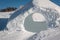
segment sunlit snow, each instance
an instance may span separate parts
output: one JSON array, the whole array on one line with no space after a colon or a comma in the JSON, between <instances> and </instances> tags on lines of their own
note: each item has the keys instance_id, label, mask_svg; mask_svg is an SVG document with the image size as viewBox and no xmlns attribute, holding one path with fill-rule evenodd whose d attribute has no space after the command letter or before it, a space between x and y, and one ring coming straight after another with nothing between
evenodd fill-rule
<instances>
[{"instance_id":1,"label":"sunlit snow","mask_svg":"<svg viewBox=\"0 0 60 40\"><path fill-rule=\"evenodd\" d=\"M4 18L5 17L5 18L9 18L6 26L7 27L7 30L0 31L0 40L60 40L60 15L59 14L60 14L59 10L60 10L60 7L57 5L48 0L33 0L32 2L30 2L32 6L32 3L33 3L34 6L30 8L30 9L29 8L30 6L28 7L28 6L24 6L22 9L19 8L15 12L12 12L12 14L7 14L7 17L6 14L3 14L1 13L1 17L0 18ZM46 24L48 27L45 30L41 30L40 32L37 33L37 32L32 32L32 31L30 31L26 29L24 24L26 19L29 15L34 14L32 15L32 18L34 22L43 22L44 21L46 22ZM40 29L41 26L41 23L40 26L38 30ZM32 24L29 22L29 24ZM21 10L23 11L21 12ZM45 27L44 25L43 27ZM33 28L34 30L35 28ZM35 25L38 26L38 25ZM24 11L26 11L24 12ZM29 10L28 10L29 9ZM26 10L27 10L27 11ZM30 21L30 20L29 20ZM29 26L29 25L28 25ZM31 30L31 29L30 30ZM36 30L37 30L37 29Z\"/></svg>"},{"instance_id":2,"label":"sunlit snow","mask_svg":"<svg viewBox=\"0 0 60 40\"><path fill-rule=\"evenodd\" d=\"M35 13L32 15L33 21L38 22L44 22L45 21L45 17L41 14L39 13Z\"/></svg>"}]
</instances>

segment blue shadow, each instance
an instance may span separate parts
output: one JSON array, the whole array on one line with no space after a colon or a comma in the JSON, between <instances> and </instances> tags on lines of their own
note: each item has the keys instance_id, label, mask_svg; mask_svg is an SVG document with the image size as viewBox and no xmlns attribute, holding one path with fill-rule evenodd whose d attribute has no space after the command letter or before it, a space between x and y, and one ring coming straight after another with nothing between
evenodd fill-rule
<instances>
[{"instance_id":1,"label":"blue shadow","mask_svg":"<svg viewBox=\"0 0 60 40\"><path fill-rule=\"evenodd\" d=\"M8 18L0 18L0 31L7 29L6 25L7 25Z\"/></svg>"},{"instance_id":2,"label":"blue shadow","mask_svg":"<svg viewBox=\"0 0 60 40\"><path fill-rule=\"evenodd\" d=\"M20 9L19 7L19 10L18 10L11 15L8 21L11 21L12 20L21 14L23 15L25 11L29 10L32 6L33 8L32 0L25 5L24 6L24 7Z\"/></svg>"},{"instance_id":3,"label":"blue shadow","mask_svg":"<svg viewBox=\"0 0 60 40\"><path fill-rule=\"evenodd\" d=\"M52 2L58 5L59 7L60 5L60 0L49 0Z\"/></svg>"}]
</instances>

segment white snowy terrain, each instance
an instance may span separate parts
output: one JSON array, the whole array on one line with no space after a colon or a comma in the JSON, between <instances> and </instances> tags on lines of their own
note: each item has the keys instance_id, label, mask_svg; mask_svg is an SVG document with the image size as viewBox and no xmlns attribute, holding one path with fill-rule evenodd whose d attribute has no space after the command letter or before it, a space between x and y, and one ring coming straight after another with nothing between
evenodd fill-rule
<instances>
[{"instance_id":1,"label":"white snowy terrain","mask_svg":"<svg viewBox=\"0 0 60 40\"><path fill-rule=\"evenodd\" d=\"M41 22L45 21L45 17L39 13L35 13L32 15L33 21L37 22L35 21L40 22Z\"/></svg>"},{"instance_id":2,"label":"white snowy terrain","mask_svg":"<svg viewBox=\"0 0 60 40\"><path fill-rule=\"evenodd\" d=\"M14 11L10 12L0 12L0 18L9 18L13 12Z\"/></svg>"},{"instance_id":3,"label":"white snowy terrain","mask_svg":"<svg viewBox=\"0 0 60 40\"><path fill-rule=\"evenodd\" d=\"M14 11L15 12L8 13L8 12L4 14L5 13L0 13L1 15L0 19L1 18L9 18L8 21L7 25L5 26L9 29L1 31L0 32L0 40L60 40L60 6L57 5L53 3L49 0L33 0L31 3L33 3L34 6L29 9L28 10L24 8L26 7L27 8L30 8L25 6L23 8L20 8ZM32 18L34 22L46 22L46 23L48 26L49 27L44 30L39 31L41 32L32 32L28 30L26 30L26 28L24 26L24 22L26 18L30 15L32 14ZM24 10L27 10L27 11L24 12ZM22 13L21 11L22 9ZM32 5L33 4L31 4L31 5ZM7 16L6 17L6 15L7 15ZM38 26L38 25L37 24L37 26ZM33 29L34 29L34 28L33 27ZM39 27L39 29L40 29L40 28ZM36 28L36 30L37 30L37 29Z\"/></svg>"}]
</instances>

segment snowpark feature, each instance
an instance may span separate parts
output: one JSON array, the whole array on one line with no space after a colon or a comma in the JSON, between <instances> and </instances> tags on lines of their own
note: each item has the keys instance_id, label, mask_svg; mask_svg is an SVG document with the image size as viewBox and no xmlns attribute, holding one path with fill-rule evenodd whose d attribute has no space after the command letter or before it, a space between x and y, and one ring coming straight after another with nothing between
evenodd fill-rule
<instances>
[{"instance_id":1,"label":"snowpark feature","mask_svg":"<svg viewBox=\"0 0 60 40\"><path fill-rule=\"evenodd\" d=\"M0 31L0 33L1 35L0 35L0 40L60 40L60 24L58 19L60 18L59 11L60 9L59 9L60 7L51 2L49 0L33 0L33 4L35 6L31 7L32 4L30 5L30 7L25 6L22 9L18 9L13 13L12 16L11 15L7 25L8 30ZM37 13L40 13L43 14L41 16L43 15L45 18L46 19L46 22L48 26L47 30L43 30L37 33L31 32L25 29L25 27L24 27L24 22L26 17L30 15L30 14L36 15L34 13L38 12ZM32 16L34 18L35 17L36 19L40 21L39 19L36 17L35 16ZM23 10L22 12L19 11ZM32 2L30 2L31 4ZM27 11L25 11L26 9ZM16 16L16 15L18 15ZM49 4L49 5L48 4ZM31 7L31 8L30 8ZM28 8L28 9L27 8ZM29 8L30 8L30 9ZM29 9L29 10L28 9ZM24 12L23 12L24 11ZM13 15L14 14L14 15ZM39 14L40 15L40 14ZM40 17L40 16L39 16ZM37 22L37 21L36 22ZM57 23L58 23L58 24Z\"/></svg>"}]
</instances>

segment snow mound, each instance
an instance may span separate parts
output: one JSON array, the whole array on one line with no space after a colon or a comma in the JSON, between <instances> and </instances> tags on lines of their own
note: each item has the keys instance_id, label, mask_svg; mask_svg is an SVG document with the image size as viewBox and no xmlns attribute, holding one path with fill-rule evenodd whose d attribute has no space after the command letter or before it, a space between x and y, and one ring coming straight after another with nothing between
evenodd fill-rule
<instances>
[{"instance_id":1,"label":"snow mound","mask_svg":"<svg viewBox=\"0 0 60 40\"><path fill-rule=\"evenodd\" d=\"M37 22L41 22L45 21L45 17L41 14L39 13L35 13L32 15L33 21Z\"/></svg>"}]
</instances>

